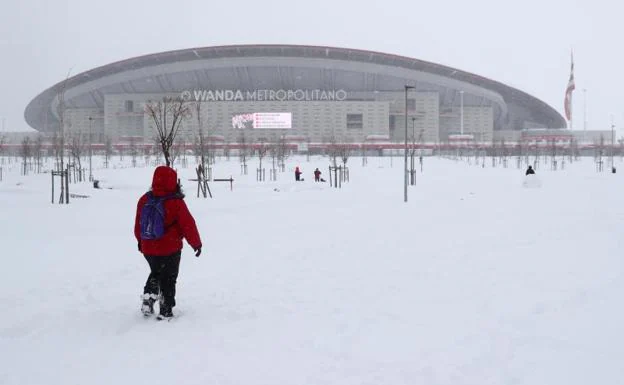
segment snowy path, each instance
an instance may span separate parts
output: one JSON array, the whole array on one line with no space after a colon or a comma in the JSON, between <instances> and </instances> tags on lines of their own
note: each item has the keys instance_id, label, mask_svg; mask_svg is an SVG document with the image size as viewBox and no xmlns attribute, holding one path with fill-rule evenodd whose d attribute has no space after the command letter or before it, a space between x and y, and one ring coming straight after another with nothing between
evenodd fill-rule
<instances>
[{"instance_id":1,"label":"snowy path","mask_svg":"<svg viewBox=\"0 0 624 385\"><path fill-rule=\"evenodd\" d=\"M178 319L168 323L145 320L138 313L138 299L148 268L137 251L131 230L136 200L150 180L150 169L98 170L117 189L94 191L86 184L78 189L92 196L62 208L48 204L47 176L16 177L0 185L5 275L0 282L0 307L10 315L0 319L0 384L499 384L618 384L623 376L624 337L621 298L624 291L624 263L620 241L624 232L624 212L620 198L624 185L621 175L596 174L590 162L572 165L564 172L537 171L545 184L539 189L522 189L521 170L483 168L429 158L407 205L402 202L401 167L371 160L367 169L352 165L351 180L340 192L308 181L297 184L284 174L279 182L258 187L252 176L238 177L232 194L225 185L213 185L214 200L197 200L189 181L187 201L199 224L206 250L198 260L185 248L178 286ZM224 175L236 174L237 162L219 164ZM318 159L315 163L300 162L306 173L326 163Z\"/></svg>"}]
</instances>

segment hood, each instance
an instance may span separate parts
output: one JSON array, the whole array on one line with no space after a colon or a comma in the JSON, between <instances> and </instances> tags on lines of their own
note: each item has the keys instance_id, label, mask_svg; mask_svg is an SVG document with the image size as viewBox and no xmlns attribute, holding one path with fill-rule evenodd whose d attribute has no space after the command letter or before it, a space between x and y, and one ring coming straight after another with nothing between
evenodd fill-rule
<instances>
[{"instance_id":1,"label":"hood","mask_svg":"<svg viewBox=\"0 0 624 385\"><path fill-rule=\"evenodd\" d=\"M152 185L152 190L155 196L160 196L173 194L177 192L177 172L173 169L167 166L160 166L155 169L153 176Z\"/></svg>"}]
</instances>

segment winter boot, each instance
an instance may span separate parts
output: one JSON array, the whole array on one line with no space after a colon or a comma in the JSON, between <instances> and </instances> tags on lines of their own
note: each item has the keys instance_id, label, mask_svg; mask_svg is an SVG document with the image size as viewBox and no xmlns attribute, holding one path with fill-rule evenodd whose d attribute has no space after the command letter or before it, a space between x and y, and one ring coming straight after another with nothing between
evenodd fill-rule
<instances>
[{"instance_id":1,"label":"winter boot","mask_svg":"<svg viewBox=\"0 0 624 385\"><path fill-rule=\"evenodd\" d=\"M159 314L157 318L160 320L169 319L173 318L173 316L172 307L168 305L161 303L160 306L160 310Z\"/></svg>"},{"instance_id":2,"label":"winter boot","mask_svg":"<svg viewBox=\"0 0 624 385\"><path fill-rule=\"evenodd\" d=\"M142 312L144 316L149 316L153 314L154 314L154 304L158 298L158 296L154 294L152 294L146 293L141 296L142 300L141 312Z\"/></svg>"}]
</instances>

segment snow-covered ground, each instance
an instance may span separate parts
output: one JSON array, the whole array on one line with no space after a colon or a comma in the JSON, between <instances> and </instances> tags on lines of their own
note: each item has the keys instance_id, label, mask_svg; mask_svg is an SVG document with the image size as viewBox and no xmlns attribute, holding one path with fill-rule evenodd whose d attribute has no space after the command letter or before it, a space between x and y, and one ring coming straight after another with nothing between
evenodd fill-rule
<instances>
[{"instance_id":1,"label":"snow-covered ground","mask_svg":"<svg viewBox=\"0 0 624 385\"><path fill-rule=\"evenodd\" d=\"M137 249L132 230L137 198L150 185L153 168L100 168L98 159L94 175L111 189L94 190L88 183L72 186L72 192L90 197L73 199L68 206L50 204L50 174L19 176L19 167L4 165L4 179L0 184L0 229L2 249L0 297L0 384L341 384L467 384L621 384L624 377L624 254L621 246L624 233L624 166L616 174L596 172L592 160L566 165L565 171L537 170L542 187L523 188L524 172L516 168L485 168L445 159L427 158L416 187L409 187L409 203L403 203L402 159L369 158L368 166L361 167L361 158L351 158L351 181L338 190L311 180L315 166L327 174L327 158L292 158L277 182L256 183L254 171L243 177L237 160L217 162L214 177L235 177L233 192L227 183L211 183L214 199L196 199L192 167L178 169L205 246L199 259L185 245L178 284L178 317L170 323L141 318L139 299L149 268ZM306 181L296 183L291 172L297 164L302 167Z\"/></svg>"}]
</instances>

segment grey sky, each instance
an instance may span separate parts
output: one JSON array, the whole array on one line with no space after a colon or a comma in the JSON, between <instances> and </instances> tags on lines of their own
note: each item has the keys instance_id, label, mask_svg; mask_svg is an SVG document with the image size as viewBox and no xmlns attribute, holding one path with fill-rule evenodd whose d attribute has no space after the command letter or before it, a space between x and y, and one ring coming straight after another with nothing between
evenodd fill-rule
<instances>
[{"instance_id":1,"label":"grey sky","mask_svg":"<svg viewBox=\"0 0 624 385\"><path fill-rule=\"evenodd\" d=\"M73 74L130 57L173 49L228 44L275 43L323 45L372 50L408 56L452 66L503 82L528 92L562 112L564 93L569 74L570 49L574 50L576 86L574 97L574 128L583 128L583 88L587 89L588 129L610 129L611 114L624 134L624 107L620 93L624 82L619 72L624 54L619 44L622 29L620 22L624 6L619 1L529 0L518 1L490 0L405 1L327 0L301 1L289 0L178 1L84 0L2 0L0 7L0 44L3 52L0 64L0 117L6 118L6 130L27 130L23 112L28 102L40 92L63 79L71 67Z\"/></svg>"}]
</instances>

